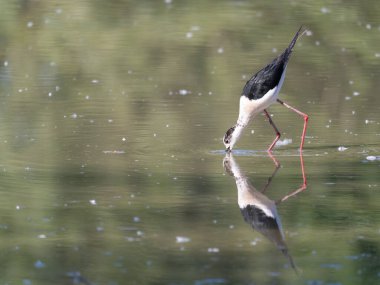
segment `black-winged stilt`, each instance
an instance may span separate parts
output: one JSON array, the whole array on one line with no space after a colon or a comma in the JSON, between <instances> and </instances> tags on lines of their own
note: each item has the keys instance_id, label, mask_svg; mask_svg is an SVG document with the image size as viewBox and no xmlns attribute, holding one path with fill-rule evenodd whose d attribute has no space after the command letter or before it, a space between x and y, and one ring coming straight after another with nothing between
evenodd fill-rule
<instances>
[{"instance_id":1,"label":"black-winged stilt","mask_svg":"<svg viewBox=\"0 0 380 285\"><path fill-rule=\"evenodd\" d=\"M286 69L293 48L299 36L301 36L306 30L301 35L302 25L288 46L281 55L276 58L269 64L258 72L248 81L244 87L240 100L239 116L236 124L228 130L224 136L223 141L227 151L230 152L240 137L244 129L253 118L258 114L262 112L265 114L276 133L276 137L268 149L270 153L281 135L274 123L270 115L266 109L273 103L277 102L300 115L304 118L304 123L300 146L300 151L302 152L308 120L308 115L300 111L277 98L285 77Z\"/></svg>"}]
</instances>

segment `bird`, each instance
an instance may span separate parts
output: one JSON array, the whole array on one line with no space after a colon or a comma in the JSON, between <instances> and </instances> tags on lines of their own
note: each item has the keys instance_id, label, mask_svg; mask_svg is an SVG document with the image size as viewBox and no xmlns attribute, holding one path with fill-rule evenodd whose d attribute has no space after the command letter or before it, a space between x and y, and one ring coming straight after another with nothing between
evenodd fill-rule
<instances>
[{"instance_id":1,"label":"bird","mask_svg":"<svg viewBox=\"0 0 380 285\"><path fill-rule=\"evenodd\" d=\"M275 170L262 191L260 191L253 186L244 172L240 169L239 165L234 158L231 152L228 152L223 160L223 166L225 171L235 179L238 195L238 205L245 222L251 225L253 229L260 233L274 244L279 251L281 251L288 260L292 268L298 273L298 269L291 256L285 241L285 237L280 217L277 210L277 205L291 197L298 194L298 190L277 201L275 201L267 197L264 192L266 191L277 172L280 166L274 158L272 158L276 166Z\"/></svg>"},{"instance_id":2,"label":"bird","mask_svg":"<svg viewBox=\"0 0 380 285\"><path fill-rule=\"evenodd\" d=\"M267 110L268 107L274 103L277 102L301 116L304 118L304 124L301 137L300 150L302 153L309 115L302 112L283 101L278 99L279 93L284 81L287 66L294 47L298 38L304 34L307 30L305 29L302 33L303 26L301 26L286 49L270 63L255 74L247 81L240 96L239 113L238 119L236 124L227 130L223 138L223 142L226 148L226 152L230 152L233 148L241 136L243 131L254 117L263 112L276 133L276 137L267 150L268 152L272 152L273 149L277 142L280 138L281 134L276 126Z\"/></svg>"}]
</instances>

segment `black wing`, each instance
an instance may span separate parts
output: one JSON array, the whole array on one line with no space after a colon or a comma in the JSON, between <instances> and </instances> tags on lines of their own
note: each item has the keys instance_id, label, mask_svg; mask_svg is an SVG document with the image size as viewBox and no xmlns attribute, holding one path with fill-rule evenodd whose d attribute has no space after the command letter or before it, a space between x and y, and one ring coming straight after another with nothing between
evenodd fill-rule
<instances>
[{"instance_id":1,"label":"black wing","mask_svg":"<svg viewBox=\"0 0 380 285\"><path fill-rule=\"evenodd\" d=\"M290 57L293 48L300 34L302 27L302 25L297 32L289 45L281 55L276 58L269 64L265 67L259 71L248 81L244 87L242 95L247 97L251 100L256 100L261 98L270 90L277 86L285 69Z\"/></svg>"}]
</instances>

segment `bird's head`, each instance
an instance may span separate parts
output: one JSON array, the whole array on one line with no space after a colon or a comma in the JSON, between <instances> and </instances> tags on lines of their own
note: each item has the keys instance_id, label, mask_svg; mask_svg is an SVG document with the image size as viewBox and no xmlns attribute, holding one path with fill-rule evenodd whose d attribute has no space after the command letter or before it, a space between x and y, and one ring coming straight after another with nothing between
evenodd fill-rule
<instances>
[{"instance_id":1,"label":"bird's head","mask_svg":"<svg viewBox=\"0 0 380 285\"><path fill-rule=\"evenodd\" d=\"M223 142L226 148L227 153L228 152L232 151L232 149L240 137L240 136L242 132L242 127L238 125L236 125L228 129L223 138Z\"/></svg>"}]
</instances>

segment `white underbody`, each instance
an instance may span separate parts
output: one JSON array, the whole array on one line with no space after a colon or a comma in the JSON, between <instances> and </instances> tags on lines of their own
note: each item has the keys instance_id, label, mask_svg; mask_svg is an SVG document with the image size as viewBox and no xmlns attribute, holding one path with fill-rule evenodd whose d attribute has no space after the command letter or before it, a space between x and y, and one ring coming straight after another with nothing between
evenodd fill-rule
<instances>
[{"instance_id":1,"label":"white underbody","mask_svg":"<svg viewBox=\"0 0 380 285\"><path fill-rule=\"evenodd\" d=\"M245 127L250 121L253 118L258 114L262 112L272 104L278 99L278 95L284 81L286 70L285 68L278 85L274 88L268 91L262 98L254 100L250 100L247 96L241 96L240 99L239 117L237 123Z\"/></svg>"}]
</instances>

